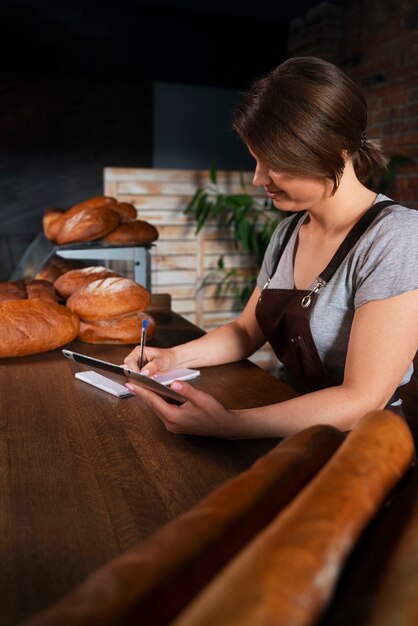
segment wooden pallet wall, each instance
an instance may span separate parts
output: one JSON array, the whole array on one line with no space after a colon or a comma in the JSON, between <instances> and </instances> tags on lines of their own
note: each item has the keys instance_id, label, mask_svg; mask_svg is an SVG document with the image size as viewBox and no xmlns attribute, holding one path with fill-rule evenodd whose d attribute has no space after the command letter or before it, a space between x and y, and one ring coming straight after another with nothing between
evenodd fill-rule
<instances>
[{"instance_id":1,"label":"wooden pallet wall","mask_svg":"<svg viewBox=\"0 0 418 626\"><path fill-rule=\"evenodd\" d=\"M184 214L184 209L198 187L202 186L209 182L209 172L205 170L187 170L144 168L104 168L104 194L134 204L138 212L138 218L148 221L158 228L159 238L151 252L151 284L153 293L170 293L172 297L172 309L207 331L229 321L238 315L240 309L231 295L215 299L216 282L220 278L215 274L219 255L224 255L225 267L231 267L254 269L254 261L251 255L238 248L232 234L222 231L214 224L207 224L196 236L196 221ZM248 192L263 199L264 193L251 185L253 173L247 172L219 171L217 175L219 189L227 193L242 193L240 179L242 175ZM276 363L269 349L264 348L256 354L253 360L262 367L273 369ZM214 272L214 277L207 278Z\"/></svg>"}]
</instances>

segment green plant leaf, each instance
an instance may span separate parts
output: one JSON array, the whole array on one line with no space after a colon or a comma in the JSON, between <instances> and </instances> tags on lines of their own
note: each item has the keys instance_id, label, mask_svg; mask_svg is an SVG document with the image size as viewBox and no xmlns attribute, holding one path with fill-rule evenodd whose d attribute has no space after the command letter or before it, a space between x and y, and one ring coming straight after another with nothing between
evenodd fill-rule
<instances>
[{"instance_id":1,"label":"green plant leaf","mask_svg":"<svg viewBox=\"0 0 418 626\"><path fill-rule=\"evenodd\" d=\"M213 162L210 169L210 183L197 190L184 211L196 219L196 232L197 234L208 220L214 220L220 229L228 231L232 230L235 236L234 242L237 249L240 243L244 249L254 255L254 263L260 267L271 236L280 220L287 214L277 210L269 199L260 200L246 193L243 175L240 172L240 182L244 193L227 194L221 192L217 186L217 171ZM235 268L225 270L225 260L222 255L218 260L217 274L222 273L222 278L215 291L221 293L232 293L242 303L250 296L255 284L256 276L244 269L239 271ZM214 276L213 271L210 276Z\"/></svg>"},{"instance_id":2,"label":"green plant leaf","mask_svg":"<svg viewBox=\"0 0 418 626\"><path fill-rule=\"evenodd\" d=\"M212 161L210 167L210 178L211 182L215 185L217 184L217 172L216 161Z\"/></svg>"},{"instance_id":3,"label":"green plant leaf","mask_svg":"<svg viewBox=\"0 0 418 626\"><path fill-rule=\"evenodd\" d=\"M197 204L201 196L206 194L205 190L201 188L198 188L189 202L186 206L183 211L185 214L192 213L196 210L196 208Z\"/></svg>"}]
</instances>

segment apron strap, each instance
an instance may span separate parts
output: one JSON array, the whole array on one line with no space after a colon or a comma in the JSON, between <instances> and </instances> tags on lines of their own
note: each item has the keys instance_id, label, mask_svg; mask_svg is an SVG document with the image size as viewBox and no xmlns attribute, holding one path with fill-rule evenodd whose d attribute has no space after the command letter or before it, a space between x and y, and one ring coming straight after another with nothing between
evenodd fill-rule
<instances>
[{"instance_id":1,"label":"apron strap","mask_svg":"<svg viewBox=\"0 0 418 626\"><path fill-rule=\"evenodd\" d=\"M380 211L388 206L396 204L396 202L389 200L376 203L360 218L347 235L327 266L321 273L319 277L324 283L328 283L331 279L345 258L374 220L380 212Z\"/></svg>"},{"instance_id":2,"label":"apron strap","mask_svg":"<svg viewBox=\"0 0 418 626\"><path fill-rule=\"evenodd\" d=\"M285 232L284 237L281 244L277 254L273 268L270 274L270 278L272 278L276 271L280 260L289 241L301 218L307 216L305 211L302 213L298 213L292 217L288 226Z\"/></svg>"}]
</instances>

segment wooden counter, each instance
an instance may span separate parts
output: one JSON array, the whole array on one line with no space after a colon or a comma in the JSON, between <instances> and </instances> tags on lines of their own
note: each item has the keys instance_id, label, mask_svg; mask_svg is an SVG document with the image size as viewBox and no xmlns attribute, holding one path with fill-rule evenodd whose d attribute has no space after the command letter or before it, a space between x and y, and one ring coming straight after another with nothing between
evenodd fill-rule
<instances>
[{"instance_id":1,"label":"wooden counter","mask_svg":"<svg viewBox=\"0 0 418 626\"><path fill-rule=\"evenodd\" d=\"M1 626L13 626L28 616L56 602L95 569L137 543L192 506L219 484L249 467L253 461L276 445L277 440L226 441L212 438L172 435L138 398L118 399L75 379L76 364L67 360L57 350L32 357L0 360L0 617ZM412 469L364 534L347 563L330 606L320 623L321 626L366 626L369 607L391 555L418 495L418 473ZM294 395L290 389L248 361L201 370L203 375L192 383L198 388L210 392L228 407L241 408L273 403ZM200 335L199 329L173 313L159 312L155 315L158 331L153 345L170 346ZM69 348L115 362L122 362L128 347L83 344L75 341Z\"/></svg>"},{"instance_id":2,"label":"wooden counter","mask_svg":"<svg viewBox=\"0 0 418 626\"><path fill-rule=\"evenodd\" d=\"M278 440L226 441L217 439L174 435L168 432L157 417L138 398L118 399L75 379L74 374L80 367L64 358L60 349L48 353L22 358L0 360L0 430L1 434L0 509L0 624L9 626L56 601L96 568L149 535L165 523L189 508L223 481L249 467L254 460L274 446ZM200 389L209 391L228 407L250 407L278 401L292 394L291 390L262 370L247 361L226 366L206 368L193 384ZM158 331L153 345L168 346L184 342L201 334L199 329L174 313L155 313ZM121 362L131 348L72 342L71 349L114 362Z\"/></svg>"}]
</instances>

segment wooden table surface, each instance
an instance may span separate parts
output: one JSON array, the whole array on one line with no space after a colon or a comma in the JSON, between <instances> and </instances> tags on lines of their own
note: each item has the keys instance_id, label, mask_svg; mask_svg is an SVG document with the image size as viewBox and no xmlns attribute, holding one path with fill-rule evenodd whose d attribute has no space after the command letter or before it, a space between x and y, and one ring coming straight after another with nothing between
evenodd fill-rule
<instances>
[{"instance_id":1,"label":"wooden table surface","mask_svg":"<svg viewBox=\"0 0 418 626\"><path fill-rule=\"evenodd\" d=\"M172 435L138 398L118 399L75 379L74 374L80 366L62 357L61 349L32 357L0 360L0 626L14 626L27 616L55 602L95 569L151 534L165 523L188 509L222 482L249 467L253 461L276 445L277 440L226 441L209 438ZM398 536L418 495L418 472L414 468L401 483L391 501L371 523L350 557L329 608L321 621L321 626L366 625L368 607ZM196 387L210 392L228 407L242 408L272 403L294 395L289 388L249 362L202 369L202 376L192 382ZM199 330L174 313L155 313L158 331L153 344L169 346L199 336ZM83 344L75 341L71 349L114 362L122 362L128 347Z\"/></svg>"},{"instance_id":2,"label":"wooden table surface","mask_svg":"<svg viewBox=\"0 0 418 626\"><path fill-rule=\"evenodd\" d=\"M63 357L60 349L30 357L0 360L0 464L0 622L2 626L14 625L27 616L53 603L98 567L146 537L165 523L188 509L222 482L247 468L260 456L275 446L278 440L227 441L211 438L172 435L139 398L118 399L75 379L73 374L81 367ZM192 382L196 387L210 392L228 407L242 408L276 402L293 395L289 388L249 362L202 369L202 376ZM158 331L153 345L170 346L198 336L201 331L174 313L155 313ZM129 347L84 344L76 341L68 348L117 363L128 353Z\"/></svg>"}]
</instances>

